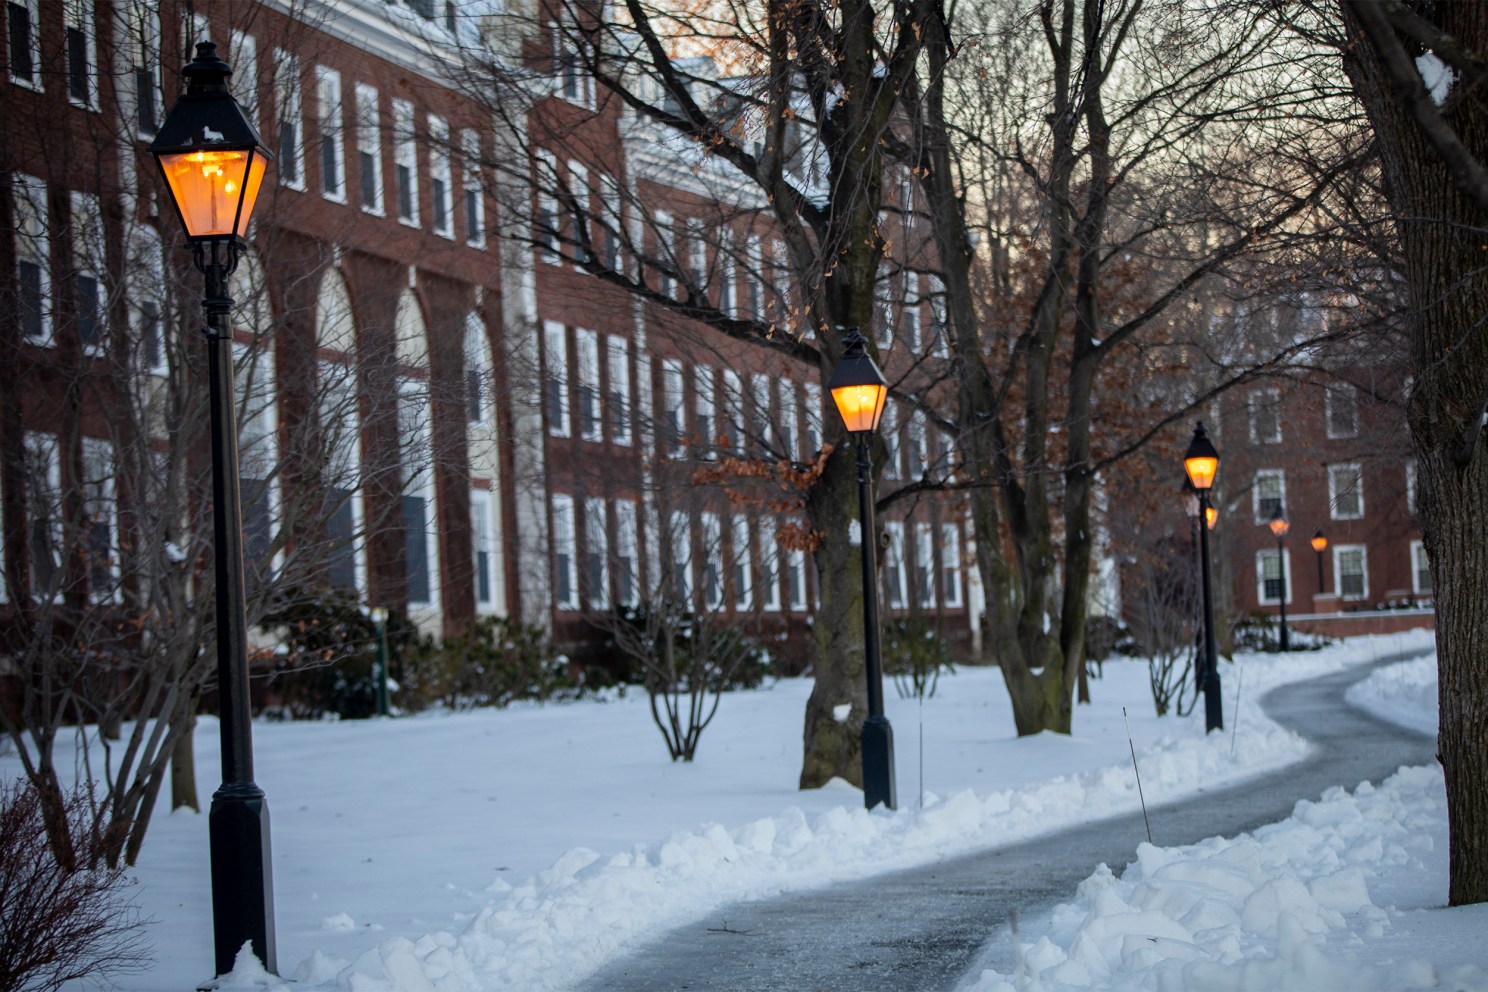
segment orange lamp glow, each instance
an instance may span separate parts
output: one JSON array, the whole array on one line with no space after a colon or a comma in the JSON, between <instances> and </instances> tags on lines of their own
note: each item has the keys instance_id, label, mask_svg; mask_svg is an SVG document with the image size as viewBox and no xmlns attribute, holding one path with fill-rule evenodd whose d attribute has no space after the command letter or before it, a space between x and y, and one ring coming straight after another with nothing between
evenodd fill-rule
<instances>
[{"instance_id":1,"label":"orange lamp glow","mask_svg":"<svg viewBox=\"0 0 1488 992\"><path fill-rule=\"evenodd\" d=\"M1324 551L1328 545L1328 540L1319 529L1315 534L1310 543L1314 551L1320 553Z\"/></svg>"},{"instance_id":2,"label":"orange lamp glow","mask_svg":"<svg viewBox=\"0 0 1488 992\"><path fill-rule=\"evenodd\" d=\"M1289 523L1278 510L1269 520L1268 525L1274 536L1278 538L1284 537L1289 531Z\"/></svg>"},{"instance_id":3,"label":"orange lamp glow","mask_svg":"<svg viewBox=\"0 0 1488 992\"><path fill-rule=\"evenodd\" d=\"M1205 506L1205 515L1207 528L1211 530L1214 528L1218 517L1218 509L1211 504Z\"/></svg>"},{"instance_id":4,"label":"orange lamp glow","mask_svg":"<svg viewBox=\"0 0 1488 992\"><path fill-rule=\"evenodd\" d=\"M1192 441L1184 456L1185 471L1196 490L1206 491L1212 488L1219 462L1217 450L1209 440L1201 422L1196 427Z\"/></svg>"},{"instance_id":5,"label":"orange lamp glow","mask_svg":"<svg viewBox=\"0 0 1488 992\"><path fill-rule=\"evenodd\" d=\"M865 349L866 342L854 326L848 329L845 353L832 375L828 388L849 433L876 432L885 406L887 394L887 381Z\"/></svg>"},{"instance_id":6,"label":"orange lamp glow","mask_svg":"<svg viewBox=\"0 0 1488 992\"><path fill-rule=\"evenodd\" d=\"M190 238L246 237L247 229L266 170L266 158L251 150L202 150L159 155L161 167Z\"/></svg>"}]
</instances>

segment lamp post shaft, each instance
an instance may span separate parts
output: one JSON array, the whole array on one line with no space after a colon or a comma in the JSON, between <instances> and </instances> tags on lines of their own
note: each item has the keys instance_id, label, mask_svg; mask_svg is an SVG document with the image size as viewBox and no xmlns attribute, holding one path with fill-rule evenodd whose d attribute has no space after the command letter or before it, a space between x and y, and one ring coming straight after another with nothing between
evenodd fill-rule
<instances>
[{"instance_id":1,"label":"lamp post shaft","mask_svg":"<svg viewBox=\"0 0 1488 992\"><path fill-rule=\"evenodd\" d=\"M1317 582L1319 595L1325 594L1324 577L1323 550L1316 551L1317 565Z\"/></svg>"},{"instance_id":2,"label":"lamp post shaft","mask_svg":"<svg viewBox=\"0 0 1488 992\"><path fill-rule=\"evenodd\" d=\"M876 532L871 485L871 466L868 437L858 438L857 451L861 537L861 556L864 602L863 606L868 707L868 715L862 727L861 740L865 808L871 809L881 803L891 810L897 808L892 730L884 711L876 571Z\"/></svg>"},{"instance_id":3,"label":"lamp post shaft","mask_svg":"<svg viewBox=\"0 0 1488 992\"><path fill-rule=\"evenodd\" d=\"M1289 640L1286 619L1286 607L1288 588L1284 547L1282 536L1277 536L1277 547L1278 569L1280 584L1279 615L1279 652L1284 653L1289 652Z\"/></svg>"},{"instance_id":4,"label":"lamp post shaft","mask_svg":"<svg viewBox=\"0 0 1488 992\"><path fill-rule=\"evenodd\" d=\"M231 973L238 952L247 943L268 972L277 972L273 912L269 816L265 795L253 779L242 524L231 332L227 317L233 302L226 292L227 279L235 265L237 247L224 243L205 246L195 258L206 279L206 298L202 301L207 323L212 463L217 661L223 784L213 795L209 815L209 826L216 974Z\"/></svg>"},{"instance_id":5,"label":"lamp post shaft","mask_svg":"<svg viewBox=\"0 0 1488 992\"><path fill-rule=\"evenodd\" d=\"M1206 732L1223 729L1223 720L1220 676L1218 672L1214 631L1214 619L1211 588L1210 556L1206 513L1208 505L1208 493L1200 490L1201 510L1200 521L1202 590L1204 613L1204 645L1203 686L1205 698Z\"/></svg>"}]
</instances>

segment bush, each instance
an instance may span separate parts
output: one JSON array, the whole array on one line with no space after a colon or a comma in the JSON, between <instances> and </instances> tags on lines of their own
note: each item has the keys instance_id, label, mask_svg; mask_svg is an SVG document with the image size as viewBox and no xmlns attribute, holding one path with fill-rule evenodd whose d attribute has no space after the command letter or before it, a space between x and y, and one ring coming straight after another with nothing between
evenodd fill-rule
<instances>
[{"instance_id":1,"label":"bush","mask_svg":"<svg viewBox=\"0 0 1488 992\"><path fill-rule=\"evenodd\" d=\"M1279 645L1279 628L1277 615L1262 611L1254 611L1234 626L1233 637L1235 648L1259 652L1275 652ZM1334 642L1330 638L1300 631L1288 625L1288 646L1290 651L1313 651L1321 649Z\"/></svg>"},{"instance_id":2,"label":"bush","mask_svg":"<svg viewBox=\"0 0 1488 992\"><path fill-rule=\"evenodd\" d=\"M48 838L42 802L36 788L26 781L16 781L0 788L0 939L0 988L12 992L54 992L71 981L102 979L110 975L143 970L147 962L142 926L136 907L124 898L124 889L131 884L123 869L104 866L101 840L90 828L87 795L80 793L59 797L61 815L71 836L76 862L69 867L60 862Z\"/></svg>"},{"instance_id":3,"label":"bush","mask_svg":"<svg viewBox=\"0 0 1488 992\"><path fill-rule=\"evenodd\" d=\"M882 627L882 656L885 673L891 675L900 698L933 698L941 672L954 672L946 641L936 633L919 617L905 617L886 621Z\"/></svg>"},{"instance_id":4,"label":"bush","mask_svg":"<svg viewBox=\"0 0 1488 992\"><path fill-rule=\"evenodd\" d=\"M408 696L419 701L438 702L454 711L486 706L502 707L519 700L540 701L577 698L586 686L547 639L541 628L506 617L483 617L466 636L450 639L440 648L422 657L418 665L407 670L399 681Z\"/></svg>"}]
</instances>

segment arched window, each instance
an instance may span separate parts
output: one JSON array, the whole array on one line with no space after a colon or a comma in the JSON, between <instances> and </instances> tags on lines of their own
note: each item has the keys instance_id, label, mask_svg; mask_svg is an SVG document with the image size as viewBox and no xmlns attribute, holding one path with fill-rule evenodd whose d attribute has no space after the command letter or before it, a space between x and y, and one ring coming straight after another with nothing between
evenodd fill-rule
<instances>
[{"instance_id":1,"label":"arched window","mask_svg":"<svg viewBox=\"0 0 1488 992\"><path fill-rule=\"evenodd\" d=\"M405 291L399 301L396 322L397 348L400 367L397 386L397 413L402 516L405 544L406 590L408 606L427 607L438 604L438 542L436 497L433 467L433 438L426 326L419 306L411 291Z\"/></svg>"},{"instance_id":2,"label":"arched window","mask_svg":"<svg viewBox=\"0 0 1488 992\"><path fill-rule=\"evenodd\" d=\"M356 362L356 333L347 287L340 271L332 269L323 277L316 305L316 345L323 357L317 361L315 395L320 451L321 490L324 496L322 530L326 539L323 567L326 584L355 592L366 588L365 522L361 475L361 414Z\"/></svg>"}]
</instances>

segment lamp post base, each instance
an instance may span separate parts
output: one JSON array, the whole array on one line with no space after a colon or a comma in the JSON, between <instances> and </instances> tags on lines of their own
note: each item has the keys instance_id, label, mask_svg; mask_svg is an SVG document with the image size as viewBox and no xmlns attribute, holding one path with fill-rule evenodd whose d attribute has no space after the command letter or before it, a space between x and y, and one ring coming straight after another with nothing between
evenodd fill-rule
<instances>
[{"instance_id":1,"label":"lamp post base","mask_svg":"<svg viewBox=\"0 0 1488 992\"><path fill-rule=\"evenodd\" d=\"M861 735L865 808L872 809L881 803L891 810L897 808L892 728L886 716L868 716L863 725Z\"/></svg>"},{"instance_id":2,"label":"lamp post base","mask_svg":"<svg viewBox=\"0 0 1488 992\"><path fill-rule=\"evenodd\" d=\"M209 813L209 823L216 974L220 976L231 972L240 949L247 942L268 973L277 974L270 853L270 828L267 801L261 789L251 785L225 785L213 795Z\"/></svg>"}]
</instances>

